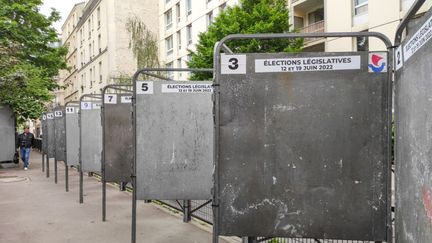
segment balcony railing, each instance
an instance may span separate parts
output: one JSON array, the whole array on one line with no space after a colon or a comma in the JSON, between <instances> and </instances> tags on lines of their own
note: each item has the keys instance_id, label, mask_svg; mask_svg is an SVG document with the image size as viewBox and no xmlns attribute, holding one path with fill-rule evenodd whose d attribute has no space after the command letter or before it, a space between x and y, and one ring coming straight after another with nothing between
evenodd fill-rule
<instances>
[{"instance_id":1,"label":"balcony railing","mask_svg":"<svg viewBox=\"0 0 432 243\"><path fill-rule=\"evenodd\" d=\"M324 21L319 21L311 24L300 29L299 32L302 33L315 33L324 32L325 30L325 26L324 22L326 21L322 20ZM322 38L305 38L303 43L307 43L321 39Z\"/></svg>"},{"instance_id":2,"label":"balcony railing","mask_svg":"<svg viewBox=\"0 0 432 243\"><path fill-rule=\"evenodd\" d=\"M300 29L300 33L311 33L324 32L324 19L323 21L319 21L311 24Z\"/></svg>"}]
</instances>

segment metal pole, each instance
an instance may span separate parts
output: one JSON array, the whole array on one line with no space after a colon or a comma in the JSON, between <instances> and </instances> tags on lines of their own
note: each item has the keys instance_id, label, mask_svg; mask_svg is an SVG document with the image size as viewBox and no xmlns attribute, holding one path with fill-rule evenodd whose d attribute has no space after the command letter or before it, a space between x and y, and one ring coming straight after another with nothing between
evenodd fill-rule
<instances>
[{"instance_id":1,"label":"metal pole","mask_svg":"<svg viewBox=\"0 0 432 243\"><path fill-rule=\"evenodd\" d=\"M54 158L54 174L55 172L54 180L56 185L58 180L57 171L58 173L57 168L57 160L58 159Z\"/></svg>"},{"instance_id":2,"label":"metal pole","mask_svg":"<svg viewBox=\"0 0 432 243\"><path fill-rule=\"evenodd\" d=\"M258 242L256 237L243 237L242 239L242 243L256 243Z\"/></svg>"},{"instance_id":3,"label":"metal pole","mask_svg":"<svg viewBox=\"0 0 432 243\"><path fill-rule=\"evenodd\" d=\"M133 174L132 179L133 194L132 205L132 217L131 238L131 243L136 243L136 201L137 197L136 184L136 178Z\"/></svg>"},{"instance_id":4,"label":"metal pole","mask_svg":"<svg viewBox=\"0 0 432 243\"><path fill-rule=\"evenodd\" d=\"M81 205L83 202L83 174L82 170L81 165L79 166L80 174L79 190L79 201Z\"/></svg>"},{"instance_id":5,"label":"metal pole","mask_svg":"<svg viewBox=\"0 0 432 243\"><path fill-rule=\"evenodd\" d=\"M46 158L46 177L49 178L50 176L49 160L49 155L47 153Z\"/></svg>"},{"instance_id":6,"label":"metal pole","mask_svg":"<svg viewBox=\"0 0 432 243\"><path fill-rule=\"evenodd\" d=\"M183 200L183 222L186 223L191 221L191 200Z\"/></svg>"},{"instance_id":7,"label":"metal pole","mask_svg":"<svg viewBox=\"0 0 432 243\"><path fill-rule=\"evenodd\" d=\"M69 185L68 166L66 162L65 165L65 189L67 193L69 190Z\"/></svg>"},{"instance_id":8,"label":"metal pole","mask_svg":"<svg viewBox=\"0 0 432 243\"><path fill-rule=\"evenodd\" d=\"M106 186L105 173L103 170L102 175L102 221L105 222L106 220Z\"/></svg>"},{"instance_id":9,"label":"metal pole","mask_svg":"<svg viewBox=\"0 0 432 243\"><path fill-rule=\"evenodd\" d=\"M46 171L45 170L45 155L42 151L42 172Z\"/></svg>"}]
</instances>

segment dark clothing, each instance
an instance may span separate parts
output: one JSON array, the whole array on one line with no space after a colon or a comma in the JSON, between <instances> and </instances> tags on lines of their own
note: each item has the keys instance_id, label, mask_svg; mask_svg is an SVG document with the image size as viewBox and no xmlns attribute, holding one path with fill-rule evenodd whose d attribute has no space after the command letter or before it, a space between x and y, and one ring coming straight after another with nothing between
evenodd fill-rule
<instances>
[{"instance_id":1,"label":"dark clothing","mask_svg":"<svg viewBox=\"0 0 432 243\"><path fill-rule=\"evenodd\" d=\"M16 147L19 148L30 148L34 146L34 136L33 134L29 132L30 133L23 133L19 135L18 136Z\"/></svg>"}]
</instances>

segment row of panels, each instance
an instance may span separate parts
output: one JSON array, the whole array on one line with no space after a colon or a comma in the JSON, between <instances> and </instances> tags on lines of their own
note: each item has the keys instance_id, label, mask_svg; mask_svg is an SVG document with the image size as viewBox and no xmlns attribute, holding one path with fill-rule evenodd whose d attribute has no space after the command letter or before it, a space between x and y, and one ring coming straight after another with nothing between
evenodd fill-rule
<instances>
[{"instance_id":1,"label":"row of panels","mask_svg":"<svg viewBox=\"0 0 432 243\"><path fill-rule=\"evenodd\" d=\"M391 180L392 156L392 67L393 55L391 42L379 33L327 33L325 37L369 36L381 39L389 49L378 52L320 53L277 53L219 54L225 42L241 39L274 39L298 37L299 35L272 35L230 36L221 41L216 49L214 83L138 80L139 75L153 69L140 70L134 78L132 86L112 85L105 88L103 93L98 95L84 95L78 103L70 104L44 115L44 126L48 133L44 138L44 151L50 156L57 156L57 150L63 143L55 140L65 138L64 154L67 165L79 165L80 172L102 172L104 181L131 182L134 188L134 206L137 200L213 200L215 243L219 235L259 237L295 237L379 241L392 241ZM430 223L430 157L427 153L430 140L422 126L430 123L426 113L430 110L427 90L430 90L430 40L432 12L429 12L411 31L398 50L404 58L403 65L399 63L396 55L397 74L396 87L396 185L396 234L398 242L428 242L432 237L427 227ZM414 105L421 107L424 115L418 116ZM134 235L135 227L133 218L132 229Z\"/></svg>"}]
</instances>

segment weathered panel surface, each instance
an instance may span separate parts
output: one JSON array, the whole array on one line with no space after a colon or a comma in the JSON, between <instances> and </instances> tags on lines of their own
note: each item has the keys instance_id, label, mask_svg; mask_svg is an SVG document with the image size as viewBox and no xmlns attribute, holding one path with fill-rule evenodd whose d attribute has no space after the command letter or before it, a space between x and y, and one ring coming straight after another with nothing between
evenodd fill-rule
<instances>
[{"instance_id":1,"label":"weathered panel surface","mask_svg":"<svg viewBox=\"0 0 432 243\"><path fill-rule=\"evenodd\" d=\"M432 41L429 40L403 64L402 68L396 74L395 100L396 104L396 188L396 220L395 224L396 242L402 243L425 242L432 242L432 126L432 78L431 74L432 66ZM402 46L406 46L424 23L428 21L430 32L432 24L431 20L432 12L430 11L424 18L408 29L408 35Z\"/></svg>"},{"instance_id":2,"label":"weathered panel surface","mask_svg":"<svg viewBox=\"0 0 432 243\"><path fill-rule=\"evenodd\" d=\"M100 103L99 108L87 110L83 109L80 110L80 129L81 137L80 152L82 167L82 172L101 172L101 164L102 142L102 135L101 116ZM95 105L95 103L92 104Z\"/></svg>"},{"instance_id":3,"label":"weathered panel surface","mask_svg":"<svg viewBox=\"0 0 432 243\"><path fill-rule=\"evenodd\" d=\"M48 158L54 158L55 156L55 137L54 118L54 113L52 112L48 112L47 115L47 134L46 132L47 140L47 152Z\"/></svg>"},{"instance_id":4,"label":"weathered panel surface","mask_svg":"<svg viewBox=\"0 0 432 243\"><path fill-rule=\"evenodd\" d=\"M136 101L136 140L137 193L138 199L190 199L203 200L211 198L213 162L212 156L213 146L213 124L211 92L207 93L161 93L163 84L173 84L173 82L153 82L154 94L137 94ZM200 84L200 82L181 82L186 85Z\"/></svg>"},{"instance_id":5,"label":"weathered panel surface","mask_svg":"<svg viewBox=\"0 0 432 243\"><path fill-rule=\"evenodd\" d=\"M79 137L80 132L79 127L78 107L70 106L66 108L65 120L66 132L66 163L70 166L79 166L79 144L80 146Z\"/></svg>"},{"instance_id":6,"label":"weathered panel surface","mask_svg":"<svg viewBox=\"0 0 432 243\"><path fill-rule=\"evenodd\" d=\"M59 107L54 110L54 119L55 141L55 159L58 161L65 161L66 157L66 142L65 135L66 137L65 126L64 113L64 109L63 107Z\"/></svg>"},{"instance_id":7,"label":"weathered panel surface","mask_svg":"<svg viewBox=\"0 0 432 243\"><path fill-rule=\"evenodd\" d=\"M104 143L105 165L105 180L113 182L130 182L131 180L134 149L133 151L133 138L134 140L132 122L132 103L122 103L122 97L131 97L131 95L123 95L117 94L117 104L104 104Z\"/></svg>"},{"instance_id":8,"label":"weathered panel surface","mask_svg":"<svg viewBox=\"0 0 432 243\"><path fill-rule=\"evenodd\" d=\"M216 193L219 198L219 227L221 235L254 236L279 236L313 238L365 240L386 240L388 227L388 184L389 168L388 147L388 82L386 73L368 73L368 53L305 53L301 54L247 54L247 74L220 75L220 106L218 110L220 117L218 144L218 167L219 189ZM303 58L329 56L361 56L361 69L354 70L264 73L255 73L255 59L284 58Z\"/></svg>"},{"instance_id":9,"label":"weathered panel surface","mask_svg":"<svg viewBox=\"0 0 432 243\"><path fill-rule=\"evenodd\" d=\"M14 157L15 151L15 122L14 117L12 111L9 106L0 106L0 162L5 161L12 161Z\"/></svg>"}]
</instances>

